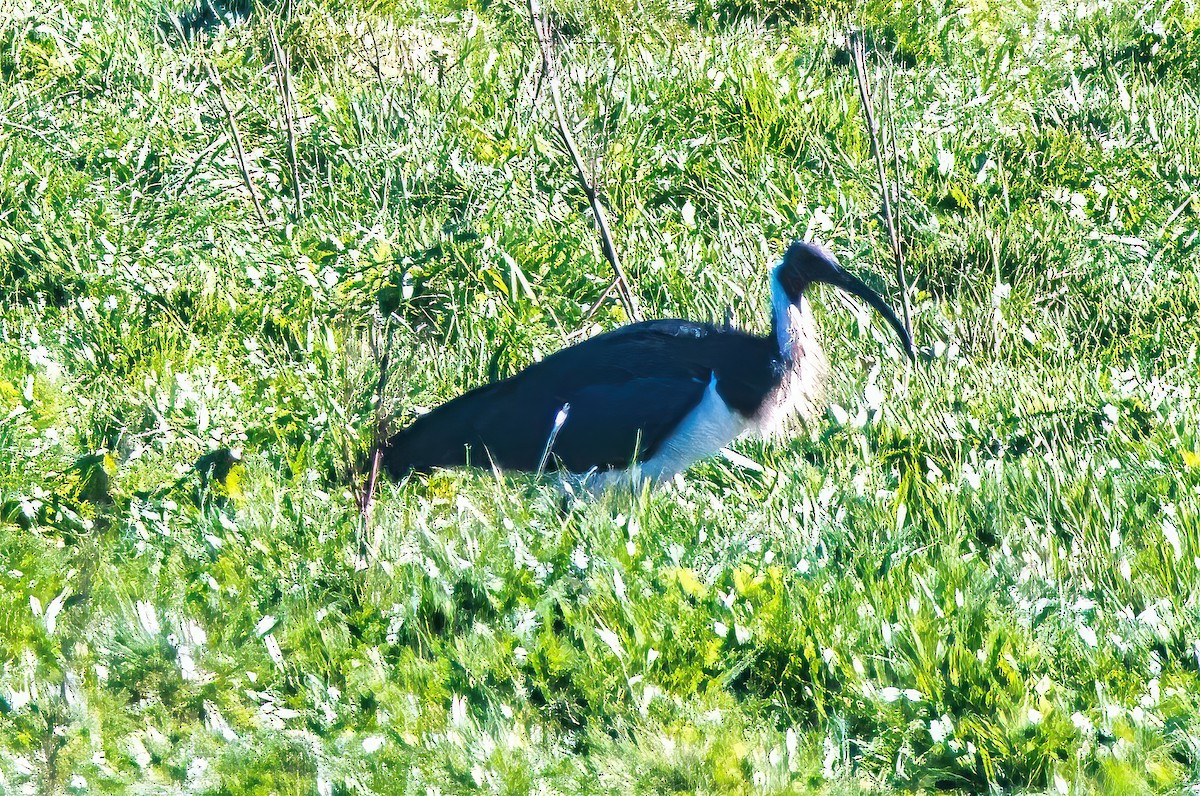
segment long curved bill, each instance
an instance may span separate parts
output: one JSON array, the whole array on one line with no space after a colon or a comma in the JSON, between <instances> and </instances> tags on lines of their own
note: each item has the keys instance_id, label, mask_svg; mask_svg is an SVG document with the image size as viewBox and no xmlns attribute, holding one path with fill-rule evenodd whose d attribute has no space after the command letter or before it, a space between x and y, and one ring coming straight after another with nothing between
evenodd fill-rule
<instances>
[{"instance_id":1,"label":"long curved bill","mask_svg":"<svg viewBox=\"0 0 1200 796\"><path fill-rule=\"evenodd\" d=\"M836 272L821 281L825 281L865 301L882 315L897 333L906 354L910 359L915 360L915 352L912 341L908 332L901 321L884 299L863 282L842 268L838 268Z\"/></svg>"}]
</instances>

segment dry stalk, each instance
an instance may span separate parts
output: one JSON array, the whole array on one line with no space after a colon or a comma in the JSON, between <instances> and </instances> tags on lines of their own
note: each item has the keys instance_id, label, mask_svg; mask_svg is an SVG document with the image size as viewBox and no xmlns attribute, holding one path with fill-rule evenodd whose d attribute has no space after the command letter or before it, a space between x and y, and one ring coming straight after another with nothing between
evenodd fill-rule
<instances>
[{"instance_id":1,"label":"dry stalk","mask_svg":"<svg viewBox=\"0 0 1200 796\"><path fill-rule=\"evenodd\" d=\"M200 153L196 157L188 171L180 181L178 185L174 190L174 197L177 199L185 193L191 181L196 175L205 162L210 157L230 139L223 132L207 147Z\"/></svg>"},{"instance_id":2,"label":"dry stalk","mask_svg":"<svg viewBox=\"0 0 1200 796\"><path fill-rule=\"evenodd\" d=\"M873 107L867 77L863 42L860 35L853 31L850 35L850 49L873 156L876 162L882 202L882 211L896 268L897 281L900 291L904 326L911 339L912 332L908 285L903 253L889 195L889 188L883 159L875 126ZM897 191L899 191L899 172L897 167Z\"/></svg>"},{"instance_id":3,"label":"dry stalk","mask_svg":"<svg viewBox=\"0 0 1200 796\"><path fill-rule=\"evenodd\" d=\"M379 365L379 374L374 394L375 418L372 428L371 453L365 482L359 495L359 507L365 528L369 522L369 513L377 485L382 459L383 446L387 439L389 419L385 411L384 399L391 372L390 356L394 341L394 326L390 316L385 322L385 339L381 350L377 336L371 338L371 350L373 358Z\"/></svg>"},{"instance_id":4,"label":"dry stalk","mask_svg":"<svg viewBox=\"0 0 1200 796\"><path fill-rule=\"evenodd\" d=\"M589 201L601 239L604 254L614 272L614 284L629 317L636 322L642 319L636 296L631 289L613 241L606 214L598 194L589 178L564 112L553 52L553 38L550 26L542 13L540 0L529 0L531 23L538 41L542 62L541 74L549 88L556 119L557 129L571 158L579 181Z\"/></svg>"},{"instance_id":5,"label":"dry stalk","mask_svg":"<svg viewBox=\"0 0 1200 796\"><path fill-rule=\"evenodd\" d=\"M381 93L381 97L386 97L387 93L383 78L382 67L382 57L375 33L373 24L367 22L367 29L370 35L375 57L375 61L372 65Z\"/></svg>"},{"instance_id":6,"label":"dry stalk","mask_svg":"<svg viewBox=\"0 0 1200 796\"><path fill-rule=\"evenodd\" d=\"M303 191L299 174L294 121L294 96L291 77L289 56L279 43L273 24L268 22L267 29L276 68L275 73L276 84L280 95L287 137L289 164L294 195L296 217L302 217L304 212Z\"/></svg>"},{"instance_id":7,"label":"dry stalk","mask_svg":"<svg viewBox=\"0 0 1200 796\"><path fill-rule=\"evenodd\" d=\"M903 177L901 167L900 149L896 131L893 101L892 80L890 74L884 85L884 98L885 112L887 116L887 127L893 158L893 165L895 185L894 201L895 215L895 225L898 239L902 238L903 232L902 223L903 219L902 215Z\"/></svg>"},{"instance_id":8,"label":"dry stalk","mask_svg":"<svg viewBox=\"0 0 1200 796\"><path fill-rule=\"evenodd\" d=\"M588 331L588 325L592 319L596 316L599 310L607 299L617 287L617 281L613 280L609 284L580 321L577 329L566 336L567 342L572 342L585 336Z\"/></svg>"},{"instance_id":9,"label":"dry stalk","mask_svg":"<svg viewBox=\"0 0 1200 796\"><path fill-rule=\"evenodd\" d=\"M268 228L269 224L253 183L248 167L239 129L237 125L234 113L230 105L218 73L211 62L205 59L205 66L210 79L218 92L218 96L232 134L235 151L242 177L250 194L258 218L263 228Z\"/></svg>"}]
</instances>

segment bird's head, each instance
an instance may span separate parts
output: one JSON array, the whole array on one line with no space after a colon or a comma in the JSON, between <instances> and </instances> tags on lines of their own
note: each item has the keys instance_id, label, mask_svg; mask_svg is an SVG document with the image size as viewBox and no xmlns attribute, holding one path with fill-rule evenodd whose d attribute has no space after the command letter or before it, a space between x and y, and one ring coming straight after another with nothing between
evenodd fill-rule
<instances>
[{"instance_id":1,"label":"bird's head","mask_svg":"<svg viewBox=\"0 0 1200 796\"><path fill-rule=\"evenodd\" d=\"M880 313L896 332L907 355L911 358L915 357L912 341L907 331L890 306L871 288L843 268L831 253L819 245L802 241L794 241L773 273L774 277L783 298L791 304L798 305L806 289L813 283L823 283L835 286L865 301Z\"/></svg>"}]
</instances>

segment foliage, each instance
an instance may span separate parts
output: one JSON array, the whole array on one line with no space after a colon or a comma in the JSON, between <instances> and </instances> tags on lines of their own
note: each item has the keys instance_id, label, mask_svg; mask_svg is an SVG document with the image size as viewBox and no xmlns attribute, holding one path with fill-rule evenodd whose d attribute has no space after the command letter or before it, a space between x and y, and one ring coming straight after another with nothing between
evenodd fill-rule
<instances>
[{"instance_id":1,"label":"foliage","mask_svg":"<svg viewBox=\"0 0 1200 796\"><path fill-rule=\"evenodd\" d=\"M384 403L395 422L558 349L583 324L611 327L625 320L615 302L591 313L608 286L586 200L554 135L522 2L208 3L189 8L109 0L16 1L0 23L0 792L548 793L1183 792L1200 782L1200 423L1196 64L1200 11L1190 2L1057 3L559 0L552 5L568 109L612 213L618 247L648 311L766 328L766 264L792 237L820 238L887 294L891 266L844 34L862 29L876 86L888 85L904 181L901 227L912 272L920 363L908 368L881 325L826 291L816 301L834 371L829 414L785 440L737 442L762 473L715 458L655 492L578 500L526 479L456 471L383 487L367 527L344 476L372 429L379 342L390 338L395 369ZM305 209L299 214L267 26L291 55L296 166ZM258 223L206 62L220 71L269 226Z\"/></svg>"}]
</instances>

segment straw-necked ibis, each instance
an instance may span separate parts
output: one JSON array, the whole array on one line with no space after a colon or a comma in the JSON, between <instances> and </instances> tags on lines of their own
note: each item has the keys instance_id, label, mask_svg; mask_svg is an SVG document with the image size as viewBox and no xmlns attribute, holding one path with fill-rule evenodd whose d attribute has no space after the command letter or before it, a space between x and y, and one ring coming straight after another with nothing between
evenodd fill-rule
<instances>
[{"instance_id":1,"label":"straw-necked ibis","mask_svg":"<svg viewBox=\"0 0 1200 796\"><path fill-rule=\"evenodd\" d=\"M828 369L806 292L813 283L829 283L866 301L892 325L910 358L914 353L908 332L885 301L867 285L843 269L832 255L820 246L799 241L792 244L772 273L772 333L767 336L685 320L654 320L629 325L562 349L507 379L471 390L423 415L386 442L382 462L392 477L467 464L536 473L548 468L586 477L588 484L601 485L627 478L657 480L668 478L717 451L742 434L776 434L790 415L809 417L821 409L822 388Z\"/></svg>"}]
</instances>

